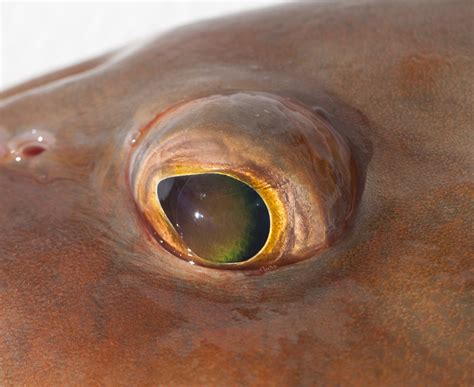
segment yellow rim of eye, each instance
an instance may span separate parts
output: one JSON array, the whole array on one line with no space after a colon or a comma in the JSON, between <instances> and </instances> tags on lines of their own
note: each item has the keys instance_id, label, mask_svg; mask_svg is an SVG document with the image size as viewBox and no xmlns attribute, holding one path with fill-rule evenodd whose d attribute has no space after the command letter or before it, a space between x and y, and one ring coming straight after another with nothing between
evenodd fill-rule
<instances>
[{"instance_id":1,"label":"yellow rim of eye","mask_svg":"<svg viewBox=\"0 0 474 387\"><path fill-rule=\"evenodd\" d=\"M279 258L283 250L284 238L284 231L286 230L287 216L282 198L276 188L271 186L255 175L246 171L239 173L219 168L212 168L189 166L170 167L161 174L155 173L152 179L147 179L145 187L138 182L137 187L141 186L145 189L137 191L139 203L143 203L142 210L145 216L161 239L169 245L182 259L209 267L221 267L232 268L253 267L256 262L260 266L262 262L272 262ZM269 213L270 223L269 233L265 244L257 254L245 261L240 262L222 263L213 262L201 257L190 251L171 223L164 211L158 198L157 189L159 183L166 178L200 174L219 174L231 177L249 186L259 194L264 202Z\"/></svg>"}]
</instances>

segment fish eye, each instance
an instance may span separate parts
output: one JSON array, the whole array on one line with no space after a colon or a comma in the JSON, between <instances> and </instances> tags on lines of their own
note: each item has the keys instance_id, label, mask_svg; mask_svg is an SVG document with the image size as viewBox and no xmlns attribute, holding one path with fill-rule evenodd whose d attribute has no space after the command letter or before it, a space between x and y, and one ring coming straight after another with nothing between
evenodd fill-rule
<instances>
[{"instance_id":1,"label":"fish eye","mask_svg":"<svg viewBox=\"0 0 474 387\"><path fill-rule=\"evenodd\" d=\"M232 94L211 96L189 101L159 114L145 128L133 150L130 168L130 182L137 207L150 227L157 242L157 249L165 249L177 257L199 265L223 269L254 269L270 265L281 266L313 257L333 244L344 232L354 212L357 187L356 170L349 144L328 121L314 113L300 102L272 94L252 92L238 92Z\"/></svg>"},{"instance_id":2,"label":"fish eye","mask_svg":"<svg viewBox=\"0 0 474 387\"><path fill-rule=\"evenodd\" d=\"M263 200L257 192L246 184L234 178L219 174L200 174L196 175L178 176L164 179L158 185L158 196L161 205L166 215L191 251L206 260L217 263L243 262L256 255L263 247L268 239L270 222L269 213Z\"/></svg>"}]
</instances>

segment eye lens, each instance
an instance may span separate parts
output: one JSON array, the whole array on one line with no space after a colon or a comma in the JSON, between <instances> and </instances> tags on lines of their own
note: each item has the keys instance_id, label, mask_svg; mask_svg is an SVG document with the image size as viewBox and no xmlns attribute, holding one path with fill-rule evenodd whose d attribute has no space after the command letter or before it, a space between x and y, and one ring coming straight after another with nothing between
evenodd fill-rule
<instances>
[{"instance_id":1,"label":"eye lens","mask_svg":"<svg viewBox=\"0 0 474 387\"><path fill-rule=\"evenodd\" d=\"M246 184L228 176L217 174L200 174L166 178L159 183L157 189L158 198L166 215L191 251L203 259L216 263L228 263L245 261L256 255L266 243L270 228L270 218L266 205L258 193Z\"/></svg>"}]
</instances>

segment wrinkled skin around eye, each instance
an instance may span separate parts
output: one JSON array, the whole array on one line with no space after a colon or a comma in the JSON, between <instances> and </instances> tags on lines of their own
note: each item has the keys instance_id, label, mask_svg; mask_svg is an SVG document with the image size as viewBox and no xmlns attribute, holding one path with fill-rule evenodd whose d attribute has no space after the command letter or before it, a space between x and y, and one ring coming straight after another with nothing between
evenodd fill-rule
<instances>
[{"instance_id":1,"label":"wrinkled skin around eye","mask_svg":"<svg viewBox=\"0 0 474 387\"><path fill-rule=\"evenodd\" d=\"M472 4L468 1L436 2L393 2L316 4L292 5L201 23L170 32L145 45L61 72L4 93L0 105L0 331L1 379L7 385L119 384L208 385L472 385L473 356L469 346L472 322L472 138L473 77ZM269 266L253 272L225 271L190 265L160 247L136 207L128 181L131 149L146 124L170 107L206 96L249 89L297 100L325 117L350 143L361 172L360 205L349 232L332 247L310 259L274 270ZM45 151L35 156L9 153L32 128L48 135Z\"/></svg>"}]
</instances>

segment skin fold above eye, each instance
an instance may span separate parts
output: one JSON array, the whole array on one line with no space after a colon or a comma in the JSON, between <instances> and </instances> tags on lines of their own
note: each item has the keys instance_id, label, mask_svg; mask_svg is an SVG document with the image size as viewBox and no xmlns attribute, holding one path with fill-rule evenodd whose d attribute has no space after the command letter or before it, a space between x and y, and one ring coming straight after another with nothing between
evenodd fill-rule
<instances>
[{"instance_id":1,"label":"skin fold above eye","mask_svg":"<svg viewBox=\"0 0 474 387\"><path fill-rule=\"evenodd\" d=\"M473 385L472 325L473 187L472 136L473 76L472 1L362 1L289 4L186 26L92 63L99 66L79 66L3 93L0 104L0 385L169 385L173 386L426 385ZM294 220L291 226L268 230L275 243L267 256L249 270L227 270L177 257L187 249L166 216L160 217L159 183L178 176L201 176L214 172L247 185L260 195L273 219ZM325 154L327 162L308 162L313 154ZM22 152L44 142L41 153ZM147 199L159 212L145 212ZM250 135L260 126L267 129L258 136ZM355 179L346 171L352 163L355 167ZM240 200L239 208L248 208L248 201Z\"/></svg>"}]
</instances>

